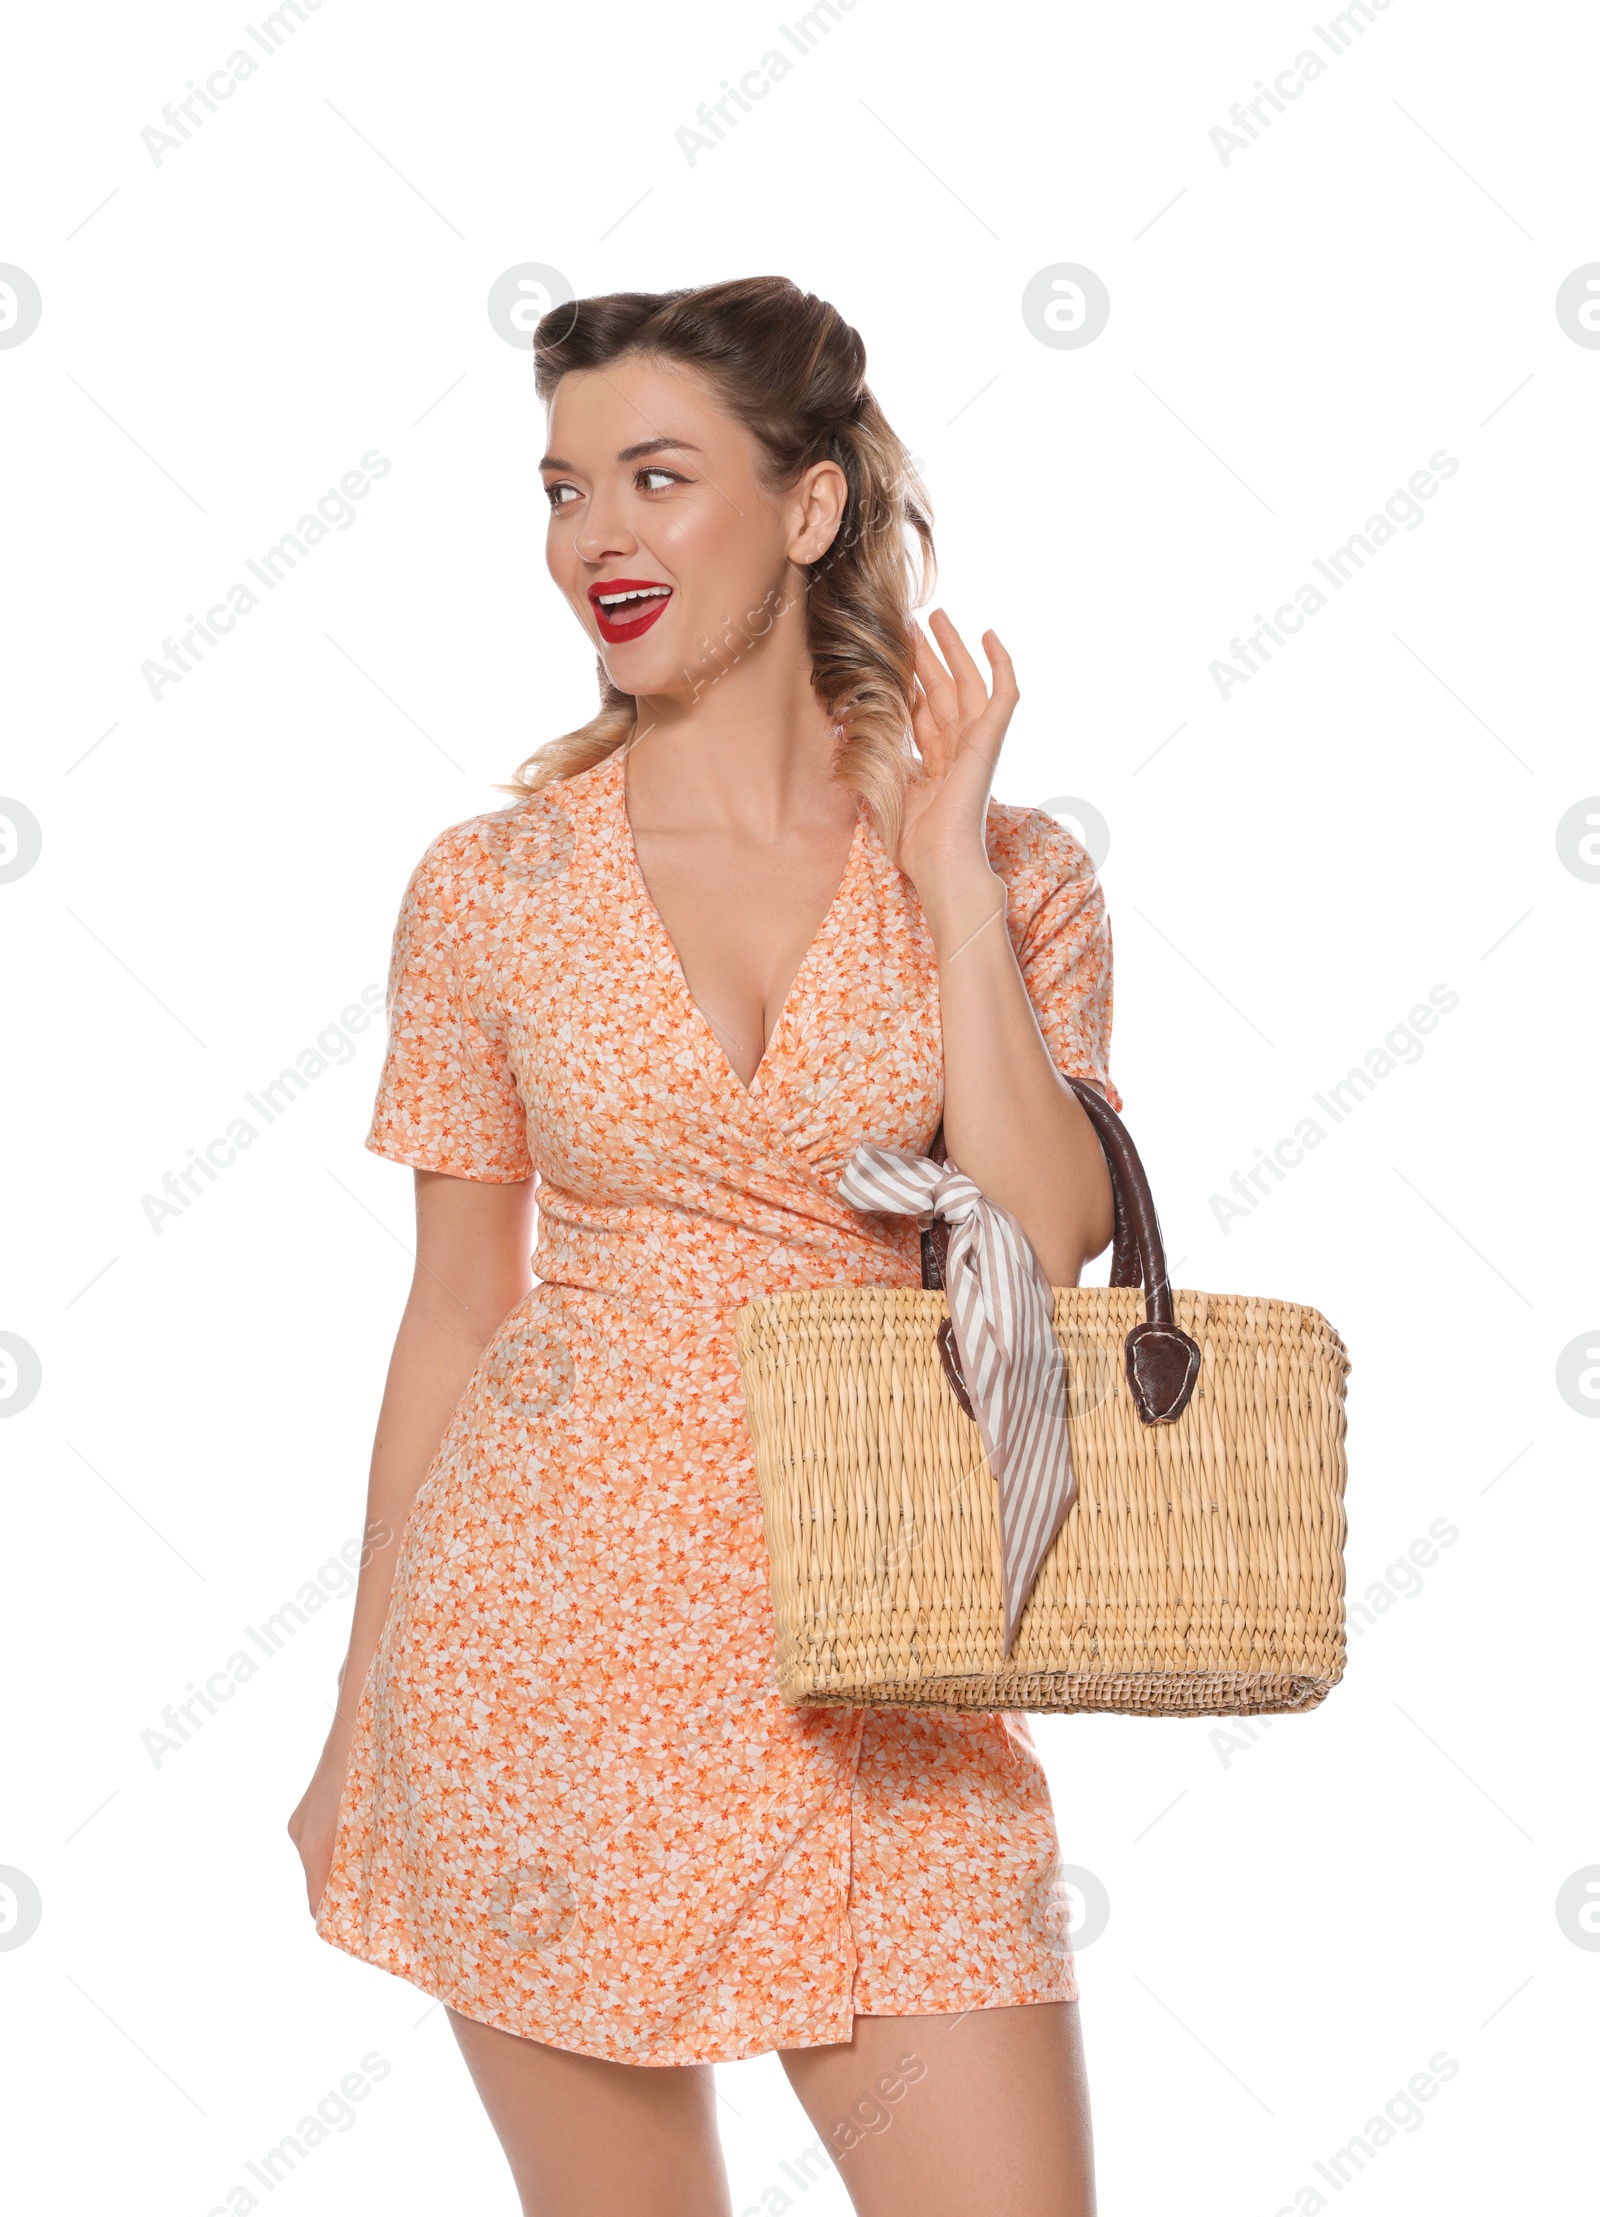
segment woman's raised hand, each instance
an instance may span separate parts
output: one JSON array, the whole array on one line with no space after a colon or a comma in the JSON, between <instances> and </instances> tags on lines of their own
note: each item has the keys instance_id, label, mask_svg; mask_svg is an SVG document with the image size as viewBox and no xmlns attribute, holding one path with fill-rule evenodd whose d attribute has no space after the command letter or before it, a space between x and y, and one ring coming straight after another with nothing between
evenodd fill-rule
<instances>
[{"instance_id":1,"label":"woman's raised hand","mask_svg":"<svg viewBox=\"0 0 1600 2217\"><path fill-rule=\"evenodd\" d=\"M897 862L926 901L950 881L989 871L985 839L986 809L1004 735L1019 697L1011 660L994 631L986 629L980 640L992 670L992 690L944 610L935 608L929 619L944 661L919 625L915 627L915 682L912 729L922 767L907 786Z\"/></svg>"}]
</instances>

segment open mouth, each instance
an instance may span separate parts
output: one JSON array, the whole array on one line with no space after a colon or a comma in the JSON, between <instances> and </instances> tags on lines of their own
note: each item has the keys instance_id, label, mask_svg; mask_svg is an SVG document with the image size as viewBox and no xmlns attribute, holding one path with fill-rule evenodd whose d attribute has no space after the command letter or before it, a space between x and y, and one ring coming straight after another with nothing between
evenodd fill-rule
<instances>
[{"instance_id":1,"label":"open mouth","mask_svg":"<svg viewBox=\"0 0 1600 2217\"><path fill-rule=\"evenodd\" d=\"M594 611L602 639L608 643L622 643L641 636L661 615L672 595L672 588L653 581L620 578L598 583L589 588L587 596Z\"/></svg>"}]
</instances>

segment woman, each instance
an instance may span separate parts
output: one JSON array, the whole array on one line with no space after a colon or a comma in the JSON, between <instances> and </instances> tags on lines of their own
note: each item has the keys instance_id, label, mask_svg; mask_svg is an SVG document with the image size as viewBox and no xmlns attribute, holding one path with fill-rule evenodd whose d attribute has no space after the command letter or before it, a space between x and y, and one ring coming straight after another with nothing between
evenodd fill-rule
<instances>
[{"instance_id":1,"label":"woman","mask_svg":"<svg viewBox=\"0 0 1600 2217\"><path fill-rule=\"evenodd\" d=\"M440 833L410 878L394 943L389 1042L368 1146L416 1170L417 1264L377 1423L368 1514L400 1536L362 1571L336 1724L291 1824L320 1937L441 1997L530 2214L707 2217L728 2210L710 2065L774 2050L864 2217L1082 2217L1094 2207L1089 2123L1050 1796L1023 1716L787 1707L776 1694L768 1569L732 1337L739 1305L787 1286L918 1283L916 1223L847 1208L838 1174L863 1139L926 1152L942 1117L948 1157L1018 1219L1051 1281L1068 1286L1112 1237L1112 1195L1100 1145L1058 1068L1110 1087L1111 939L1087 855L1049 816L988 799L1017 685L993 632L988 683L942 612L930 618L942 659L911 618L933 569L922 488L867 386L861 340L826 302L769 278L572 302L537 326L550 571L600 658L602 713L522 765L512 805ZM536 1286L529 1260L535 1170L540 1202Z\"/></svg>"}]
</instances>

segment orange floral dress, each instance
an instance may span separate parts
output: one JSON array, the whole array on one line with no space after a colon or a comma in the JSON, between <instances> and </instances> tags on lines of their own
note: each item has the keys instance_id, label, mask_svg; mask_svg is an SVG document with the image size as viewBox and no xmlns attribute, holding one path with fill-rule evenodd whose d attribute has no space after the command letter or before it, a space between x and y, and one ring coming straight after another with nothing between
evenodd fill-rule
<instances>
[{"instance_id":1,"label":"orange floral dress","mask_svg":"<svg viewBox=\"0 0 1600 2217\"><path fill-rule=\"evenodd\" d=\"M362 1690L318 1935L485 2023L579 2053L647 2066L715 2062L851 2038L853 2014L920 2014L1076 1997L1051 1795L1024 1715L788 1707L776 1692L768 1565L732 1333L741 1303L788 1287L918 1283L915 1222L858 1215L836 1197L836 1178L861 1140L925 1151L941 1118L943 1075L937 964L920 904L861 808L844 877L747 1089L696 1006L637 865L619 752L574 779L441 832L411 875L396 930L388 987L389 1040L367 1146L400 1163L493 1183L538 1178L537 1282L484 1349L402 1527L388 1613ZM1100 887L1083 847L1043 812L991 803L988 852L1008 888L1008 927L1053 1060L1120 1099L1108 1078L1112 945Z\"/></svg>"}]
</instances>

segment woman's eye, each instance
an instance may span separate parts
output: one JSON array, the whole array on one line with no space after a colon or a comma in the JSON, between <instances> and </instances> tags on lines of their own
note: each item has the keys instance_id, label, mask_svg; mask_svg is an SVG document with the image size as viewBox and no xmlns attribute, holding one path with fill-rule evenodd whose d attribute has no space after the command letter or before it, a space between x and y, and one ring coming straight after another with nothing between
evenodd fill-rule
<instances>
[{"instance_id":1,"label":"woman's eye","mask_svg":"<svg viewBox=\"0 0 1600 2217\"><path fill-rule=\"evenodd\" d=\"M635 483L642 491L653 492L663 490L668 486L687 482L680 474L665 468L644 466L636 474ZM579 489L569 481L552 481L544 487L551 512L557 512L573 504L582 497Z\"/></svg>"}]
</instances>

